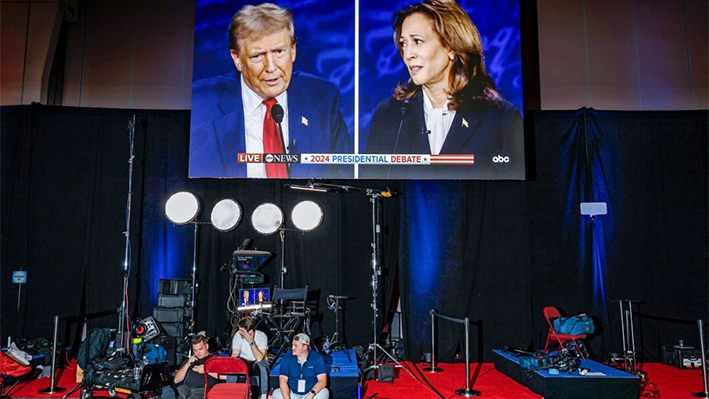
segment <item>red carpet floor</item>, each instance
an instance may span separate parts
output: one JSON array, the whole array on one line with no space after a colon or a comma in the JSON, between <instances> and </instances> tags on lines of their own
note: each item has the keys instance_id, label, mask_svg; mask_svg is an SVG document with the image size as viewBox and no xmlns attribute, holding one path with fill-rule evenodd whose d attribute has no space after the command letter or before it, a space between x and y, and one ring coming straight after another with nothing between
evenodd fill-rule
<instances>
[{"instance_id":1,"label":"red carpet floor","mask_svg":"<svg viewBox=\"0 0 709 399\"><path fill-rule=\"evenodd\" d=\"M642 367L648 374L649 382L656 387L648 386L640 397L644 397L668 399L690 399L692 392L704 391L701 370L681 370L675 367L664 365L660 363L647 363ZM536 394L496 370L492 363L471 364L471 376L475 382L471 388L481 392L480 398L529 399L542 399L542 396ZM441 398L425 383L421 384L404 371L397 367L396 373L397 377L392 385L384 382L368 381L365 385L364 399L397 399L401 398L434 399ZM465 371L464 364L442 364L443 372L439 373L422 373L426 380L445 398L464 398L455 394L456 389L465 388ZM422 376L416 370L410 367L416 376ZM476 368L480 368L475 380ZM417 365L419 370L423 369L423 365Z\"/></svg>"},{"instance_id":2,"label":"red carpet floor","mask_svg":"<svg viewBox=\"0 0 709 399\"><path fill-rule=\"evenodd\" d=\"M424 380L421 376L422 365L418 365L418 370L407 362L408 369L422 381L418 382L402 369L396 368L396 377L392 384L383 382L367 381L363 389L363 399L429 399L440 398L426 382L425 379L445 398L463 398L455 394L455 390L466 387L464 364L444 364L438 365L445 370L439 373L423 373ZM648 374L649 382L656 385L646 389L641 397L669 399L690 399L693 392L703 391L703 382L700 370L683 370L658 363L647 363L642 367ZM480 398L529 399L542 399L542 397L495 370L492 363L471 364L471 375L474 380L473 389L481 392ZM67 391L53 395L39 394L38 390L49 386L50 382L48 378L27 382L18 390L14 390L11 395L14 398L61 398ZM76 385L76 366L74 361L68 368L59 371L55 386L70 389ZM95 391L94 396L108 396L106 391ZM72 398L79 398L79 390L68 396ZM658 391L654 396L650 395L654 390Z\"/></svg>"}]
</instances>

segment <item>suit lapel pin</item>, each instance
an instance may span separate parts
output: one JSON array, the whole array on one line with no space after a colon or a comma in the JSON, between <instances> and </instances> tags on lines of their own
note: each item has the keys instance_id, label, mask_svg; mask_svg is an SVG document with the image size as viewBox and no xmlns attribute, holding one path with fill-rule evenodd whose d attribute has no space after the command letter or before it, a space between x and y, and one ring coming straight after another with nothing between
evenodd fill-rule
<instances>
[{"instance_id":1,"label":"suit lapel pin","mask_svg":"<svg viewBox=\"0 0 709 399\"><path fill-rule=\"evenodd\" d=\"M308 121L305 117L301 116L301 123L306 126L308 126Z\"/></svg>"},{"instance_id":2,"label":"suit lapel pin","mask_svg":"<svg viewBox=\"0 0 709 399\"><path fill-rule=\"evenodd\" d=\"M466 119L464 118L462 118L462 126L466 128L470 127L469 126L469 125Z\"/></svg>"}]
</instances>

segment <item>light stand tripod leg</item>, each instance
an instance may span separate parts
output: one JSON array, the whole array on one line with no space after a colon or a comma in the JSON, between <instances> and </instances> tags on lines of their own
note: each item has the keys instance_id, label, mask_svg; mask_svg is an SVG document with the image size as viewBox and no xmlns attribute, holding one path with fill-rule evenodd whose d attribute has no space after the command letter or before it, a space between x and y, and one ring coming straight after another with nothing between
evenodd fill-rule
<instances>
[{"instance_id":1,"label":"light stand tripod leg","mask_svg":"<svg viewBox=\"0 0 709 399\"><path fill-rule=\"evenodd\" d=\"M83 387L83 383L81 382L79 383L78 383L63 396L62 399L67 399L69 395L70 395L79 389Z\"/></svg>"},{"instance_id":2,"label":"light stand tripod leg","mask_svg":"<svg viewBox=\"0 0 709 399\"><path fill-rule=\"evenodd\" d=\"M394 357L378 344L375 345L395 363L401 368L403 369L417 381L420 382L418 378L402 363L400 362L396 359Z\"/></svg>"}]
</instances>

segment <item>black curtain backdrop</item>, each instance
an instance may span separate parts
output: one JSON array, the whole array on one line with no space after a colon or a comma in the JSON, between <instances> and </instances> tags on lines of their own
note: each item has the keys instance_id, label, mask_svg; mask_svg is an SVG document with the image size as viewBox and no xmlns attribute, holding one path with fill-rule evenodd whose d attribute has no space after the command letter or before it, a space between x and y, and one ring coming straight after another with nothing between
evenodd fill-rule
<instances>
[{"instance_id":1,"label":"black curtain backdrop","mask_svg":"<svg viewBox=\"0 0 709 399\"><path fill-rule=\"evenodd\" d=\"M315 193L290 190L283 181L187 179L189 112L71 108L34 105L1 108L2 227L0 337L51 337L53 315L65 319L88 314L90 327L118 327L117 314L91 318L96 313L116 311L121 301L130 146L127 124L134 114L136 119L130 239L129 309L133 319L150 315L157 302L158 279L191 277L195 225L173 226L162 212L168 196L185 189L201 196L203 208L199 221L208 221L211 208L220 198L236 198L244 214L238 228L227 234L201 224L197 233L199 287L197 329L225 339L229 320L227 309L229 273L218 271L245 237L252 238L256 247L276 254L263 269L269 286L277 285L282 259L287 267L286 288L309 286L316 315L311 329L315 337L333 334L335 314L325 306L327 295L346 295L344 316L347 344L368 346L386 323L401 291L406 355L417 362L430 347L430 308L455 318L470 318L472 360L485 359L491 349L507 346L541 348L548 329L540 309L553 304L569 314L585 312L596 317L597 333L589 343L599 361L621 350L617 299L639 299L638 344L647 360L660 359L660 345L673 345L680 339L697 347L696 318L707 319L707 112L600 112L589 110L562 112L527 112L536 164L529 181L333 181L329 183L393 190L399 195L383 199L377 331L372 327L372 198L361 192ZM285 260L279 235L261 236L250 225L250 213L263 201L277 204L286 212ZM301 234L290 222L290 210L303 199L315 200L324 208L324 221L316 231ZM438 321L438 359L447 362L463 351L464 333L460 324ZM578 212L579 202L607 201L609 213L592 221ZM28 271L27 285L12 284L12 271ZM74 329L60 335L60 341L71 342L76 335Z\"/></svg>"},{"instance_id":2,"label":"black curtain backdrop","mask_svg":"<svg viewBox=\"0 0 709 399\"><path fill-rule=\"evenodd\" d=\"M709 119L707 111L687 112L605 112L584 109L571 112L537 112L535 127L539 180L527 183L528 213L532 235L532 307L536 326L546 324L540 310L546 305L556 305L568 314L587 312L596 318L597 333L590 339L591 349L597 355L606 358L609 353L623 353L619 304L613 301L626 299L644 302L636 305L636 343L645 359L662 359L661 345L676 345L678 339L684 339L689 345L700 346L696 319L707 320L707 238L707 123ZM591 219L580 214L579 202L607 201L608 214ZM540 327L537 342L544 339L545 333Z\"/></svg>"}]
</instances>

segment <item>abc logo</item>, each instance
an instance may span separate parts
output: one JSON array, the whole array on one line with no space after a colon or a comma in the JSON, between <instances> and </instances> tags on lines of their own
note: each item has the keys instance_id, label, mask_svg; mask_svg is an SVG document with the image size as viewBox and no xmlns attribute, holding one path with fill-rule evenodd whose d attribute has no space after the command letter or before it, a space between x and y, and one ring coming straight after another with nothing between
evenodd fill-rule
<instances>
[{"instance_id":1,"label":"abc logo","mask_svg":"<svg viewBox=\"0 0 709 399\"><path fill-rule=\"evenodd\" d=\"M497 169L503 170L508 168L511 162L511 158L508 152L504 150L499 150L491 156L491 160L494 167Z\"/></svg>"},{"instance_id":2,"label":"abc logo","mask_svg":"<svg viewBox=\"0 0 709 399\"><path fill-rule=\"evenodd\" d=\"M274 160L274 158L272 154L267 154L265 157L265 161L268 162L273 162Z\"/></svg>"}]
</instances>

